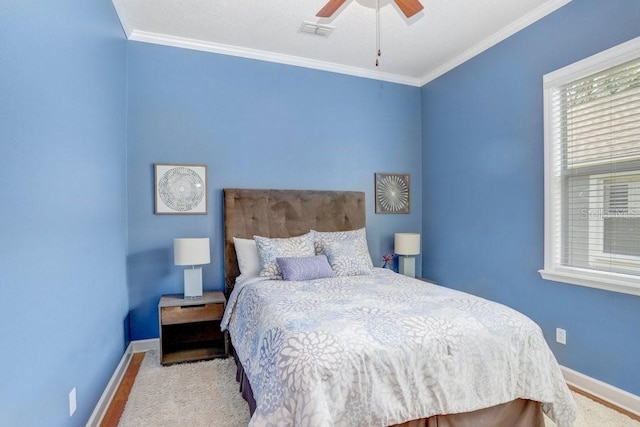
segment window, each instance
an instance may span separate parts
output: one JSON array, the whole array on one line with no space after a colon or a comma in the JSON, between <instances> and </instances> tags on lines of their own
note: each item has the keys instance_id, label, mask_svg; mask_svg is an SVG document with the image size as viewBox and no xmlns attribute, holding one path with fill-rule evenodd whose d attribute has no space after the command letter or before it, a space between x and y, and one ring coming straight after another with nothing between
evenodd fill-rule
<instances>
[{"instance_id":1,"label":"window","mask_svg":"<svg viewBox=\"0 0 640 427\"><path fill-rule=\"evenodd\" d=\"M539 272L546 279L640 295L640 37L544 76L545 142L545 267Z\"/></svg>"}]
</instances>

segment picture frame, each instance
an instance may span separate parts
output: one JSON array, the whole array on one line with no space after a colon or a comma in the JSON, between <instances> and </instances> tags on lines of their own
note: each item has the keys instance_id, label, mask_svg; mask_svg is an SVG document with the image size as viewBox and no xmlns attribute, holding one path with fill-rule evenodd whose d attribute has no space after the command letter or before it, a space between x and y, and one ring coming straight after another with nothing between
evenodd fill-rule
<instances>
[{"instance_id":1,"label":"picture frame","mask_svg":"<svg viewBox=\"0 0 640 427\"><path fill-rule=\"evenodd\" d=\"M173 164L155 163L154 168L155 192L155 214L207 214L207 167L203 165Z\"/></svg>"},{"instance_id":2,"label":"picture frame","mask_svg":"<svg viewBox=\"0 0 640 427\"><path fill-rule=\"evenodd\" d=\"M410 174L388 173L375 173L375 214L410 214Z\"/></svg>"}]
</instances>

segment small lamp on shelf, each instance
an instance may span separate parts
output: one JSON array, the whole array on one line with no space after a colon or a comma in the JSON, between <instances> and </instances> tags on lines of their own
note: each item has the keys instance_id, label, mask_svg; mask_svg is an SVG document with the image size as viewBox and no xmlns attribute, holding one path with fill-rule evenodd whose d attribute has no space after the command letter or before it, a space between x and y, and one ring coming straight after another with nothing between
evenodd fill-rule
<instances>
[{"instance_id":1,"label":"small lamp on shelf","mask_svg":"<svg viewBox=\"0 0 640 427\"><path fill-rule=\"evenodd\" d=\"M411 277L415 277L415 256L420 254L420 233L395 233L394 246L394 250L397 255L399 255L399 273Z\"/></svg>"},{"instance_id":2,"label":"small lamp on shelf","mask_svg":"<svg viewBox=\"0 0 640 427\"><path fill-rule=\"evenodd\" d=\"M209 238L180 238L174 240L174 264L181 266L191 266L191 268L185 268L184 273L184 298L199 298L203 296L202 275L202 265L210 263L210 251Z\"/></svg>"}]
</instances>

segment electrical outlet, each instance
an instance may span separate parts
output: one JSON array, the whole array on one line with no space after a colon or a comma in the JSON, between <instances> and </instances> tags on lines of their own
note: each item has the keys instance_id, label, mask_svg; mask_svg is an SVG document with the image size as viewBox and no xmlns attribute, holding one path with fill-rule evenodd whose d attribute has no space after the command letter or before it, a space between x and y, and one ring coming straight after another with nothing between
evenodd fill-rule
<instances>
[{"instance_id":1,"label":"electrical outlet","mask_svg":"<svg viewBox=\"0 0 640 427\"><path fill-rule=\"evenodd\" d=\"M556 341L561 344L566 345L566 330L560 328L556 328Z\"/></svg>"},{"instance_id":2,"label":"electrical outlet","mask_svg":"<svg viewBox=\"0 0 640 427\"><path fill-rule=\"evenodd\" d=\"M74 412L75 412L77 407L76 404L76 388L74 387L69 394L69 417L73 416Z\"/></svg>"}]
</instances>

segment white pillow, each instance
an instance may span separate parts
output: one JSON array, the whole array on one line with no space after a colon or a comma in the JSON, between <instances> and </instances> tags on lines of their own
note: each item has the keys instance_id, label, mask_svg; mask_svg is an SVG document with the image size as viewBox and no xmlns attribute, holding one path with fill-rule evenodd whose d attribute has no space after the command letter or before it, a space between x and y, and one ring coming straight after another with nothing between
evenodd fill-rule
<instances>
[{"instance_id":1,"label":"white pillow","mask_svg":"<svg viewBox=\"0 0 640 427\"><path fill-rule=\"evenodd\" d=\"M260 270L260 264L258 252L255 241L252 239L246 239L233 237L233 240L240 272L243 277L258 277Z\"/></svg>"}]
</instances>

